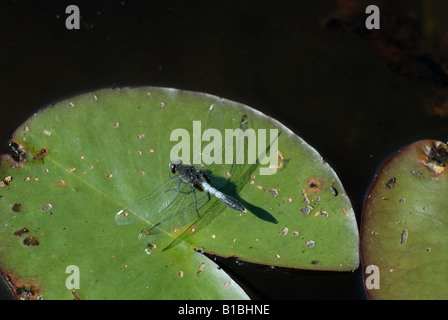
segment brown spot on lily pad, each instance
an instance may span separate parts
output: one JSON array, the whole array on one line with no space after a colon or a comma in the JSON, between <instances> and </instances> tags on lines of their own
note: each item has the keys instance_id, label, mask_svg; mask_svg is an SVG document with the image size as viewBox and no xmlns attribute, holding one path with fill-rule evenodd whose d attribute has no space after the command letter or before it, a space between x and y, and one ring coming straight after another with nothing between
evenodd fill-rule
<instances>
[{"instance_id":1,"label":"brown spot on lily pad","mask_svg":"<svg viewBox=\"0 0 448 320\"><path fill-rule=\"evenodd\" d=\"M72 297L73 295L73 300L82 300L82 299L79 294L76 290L72 289L71 291Z\"/></svg>"},{"instance_id":2,"label":"brown spot on lily pad","mask_svg":"<svg viewBox=\"0 0 448 320\"><path fill-rule=\"evenodd\" d=\"M43 161L48 153L48 149L46 148L42 148L33 158L33 160Z\"/></svg>"},{"instance_id":3,"label":"brown spot on lily pad","mask_svg":"<svg viewBox=\"0 0 448 320\"><path fill-rule=\"evenodd\" d=\"M34 300L41 299L41 294L39 289L39 285L35 282L27 281L22 281L18 278L14 276L11 272L7 273L1 273L2 276L14 295L15 299L20 300Z\"/></svg>"},{"instance_id":4,"label":"brown spot on lily pad","mask_svg":"<svg viewBox=\"0 0 448 320\"><path fill-rule=\"evenodd\" d=\"M448 164L448 146L441 142L434 142L432 148L427 148L426 153L427 157L425 165L433 171L434 173L439 174L444 171Z\"/></svg>"},{"instance_id":5,"label":"brown spot on lily pad","mask_svg":"<svg viewBox=\"0 0 448 320\"><path fill-rule=\"evenodd\" d=\"M12 207L12 211L17 213L18 212L22 211L21 210L21 204L19 203L15 203Z\"/></svg>"},{"instance_id":6,"label":"brown spot on lily pad","mask_svg":"<svg viewBox=\"0 0 448 320\"><path fill-rule=\"evenodd\" d=\"M12 177L10 176L6 176L4 180L0 181L0 188L6 187L12 180Z\"/></svg>"},{"instance_id":7,"label":"brown spot on lily pad","mask_svg":"<svg viewBox=\"0 0 448 320\"><path fill-rule=\"evenodd\" d=\"M22 237L25 234L29 233L29 229L28 229L24 227L24 228L21 229L13 232L13 235L18 237Z\"/></svg>"},{"instance_id":8,"label":"brown spot on lily pad","mask_svg":"<svg viewBox=\"0 0 448 320\"><path fill-rule=\"evenodd\" d=\"M30 236L26 237L23 241L23 244L26 246L30 247L39 245L39 242L37 238L32 236Z\"/></svg>"},{"instance_id":9,"label":"brown spot on lily pad","mask_svg":"<svg viewBox=\"0 0 448 320\"><path fill-rule=\"evenodd\" d=\"M316 177L312 177L312 178L308 180L306 184L307 184L308 189L311 193L315 193L320 192L322 187L323 183L321 179Z\"/></svg>"}]
</instances>

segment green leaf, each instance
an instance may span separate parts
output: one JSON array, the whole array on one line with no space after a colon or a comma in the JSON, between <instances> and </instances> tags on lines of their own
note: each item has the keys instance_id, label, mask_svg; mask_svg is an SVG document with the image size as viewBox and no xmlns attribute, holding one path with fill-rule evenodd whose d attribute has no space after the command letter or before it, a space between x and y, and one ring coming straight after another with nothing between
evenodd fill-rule
<instances>
[{"instance_id":1,"label":"green leaf","mask_svg":"<svg viewBox=\"0 0 448 320\"><path fill-rule=\"evenodd\" d=\"M118 298L179 299L239 299L248 297L241 288L209 259L193 249L225 256L235 256L251 262L306 269L348 271L358 267L358 234L352 206L336 174L314 149L278 122L244 105L205 94L168 89L148 87L99 91L71 98L41 110L17 129L12 138L22 158L18 163L4 155L0 167L0 179L5 179L0 189L0 268L5 278L21 297L114 299ZM174 129L182 128L191 133L193 119L205 122L210 105L218 105L224 109L224 124L234 128L244 114L254 121L254 129L279 129L278 153L272 153L279 164L270 169L273 175L261 175L259 169L269 164L256 168L247 184L232 194L240 200L249 212L243 214L211 200L207 205L219 207L218 213L200 220L201 226L190 236L175 242L183 231L189 232L194 225L187 225L155 241L150 249L141 245L136 238L146 223L117 226L113 218L118 211L144 196L168 179L168 166L171 150L177 142L169 139ZM65 270L72 265L79 267L80 289L68 290L65 281L73 275Z\"/></svg>"},{"instance_id":2,"label":"green leaf","mask_svg":"<svg viewBox=\"0 0 448 320\"><path fill-rule=\"evenodd\" d=\"M447 280L448 250L446 245L448 241L447 171L448 157L446 144L432 140L422 140L408 146L391 156L378 173L366 199L362 214L361 243L364 266L375 266L373 270L364 274L368 297L374 299L448 299Z\"/></svg>"}]
</instances>

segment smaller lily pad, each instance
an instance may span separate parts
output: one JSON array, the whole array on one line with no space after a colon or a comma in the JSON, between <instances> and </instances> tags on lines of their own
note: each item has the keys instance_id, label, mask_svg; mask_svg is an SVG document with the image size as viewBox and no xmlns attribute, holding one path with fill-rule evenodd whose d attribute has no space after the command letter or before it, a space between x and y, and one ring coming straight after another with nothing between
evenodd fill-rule
<instances>
[{"instance_id":1,"label":"smaller lily pad","mask_svg":"<svg viewBox=\"0 0 448 320\"><path fill-rule=\"evenodd\" d=\"M448 299L448 291L446 284L448 280L447 268L448 264L448 149L446 144L432 140L422 140L407 146L390 157L379 171L366 199L362 214L361 245L363 264L368 271L364 275L368 297L374 299Z\"/></svg>"}]
</instances>

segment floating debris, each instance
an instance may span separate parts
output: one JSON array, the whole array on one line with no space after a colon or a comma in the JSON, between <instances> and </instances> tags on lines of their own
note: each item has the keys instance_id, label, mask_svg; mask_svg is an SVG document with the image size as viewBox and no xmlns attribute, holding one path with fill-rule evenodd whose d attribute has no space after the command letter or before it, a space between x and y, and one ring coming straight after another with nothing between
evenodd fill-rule
<instances>
[{"instance_id":1,"label":"floating debris","mask_svg":"<svg viewBox=\"0 0 448 320\"><path fill-rule=\"evenodd\" d=\"M315 244L315 241L311 240L308 241L304 244L309 248L313 248Z\"/></svg>"},{"instance_id":2,"label":"floating debris","mask_svg":"<svg viewBox=\"0 0 448 320\"><path fill-rule=\"evenodd\" d=\"M326 218L329 216L329 213L325 211L320 211L320 215Z\"/></svg>"},{"instance_id":3,"label":"floating debris","mask_svg":"<svg viewBox=\"0 0 448 320\"><path fill-rule=\"evenodd\" d=\"M390 189L394 188L394 186L396 182L396 178L395 177L391 178L386 184L386 187Z\"/></svg>"},{"instance_id":4,"label":"floating debris","mask_svg":"<svg viewBox=\"0 0 448 320\"><path fill-rule=\"evenodd\" d=\"M400 244L405 244L408 238L408 230L406 229L404 229L401 234L401 239Z\"/></svg>"},{"instance_id":5,"label":"floating debris","mask_svg":"<svg viewBox=\"0 0 448 320\"><path fill-rule=\"evenodd\" d=\"M303 214L308 215L314 207L310 206L311 201L310 201L306 192L305 189L302 189L301 192L304 204L307 206L305 207L300 210Z\"/></svg>"},{"instance_id":6,"label":"floating debris","mask_svg":"<svg viewBox=\"0 0 448 320\"><path fill-rule=\"evenodd\" d=\"M199 266L197 270L195 275L196 277L200 275L203 271L205 266L205 262L202 262Z\"/></svg>"},{"instance_id":7,"label":"floating debris","mask_svg":"<svg viewBox=\"0 0 448 320\"><path fill-rule=\"evenodd\" d=\"M331 186L331 191L333 195L333 196L337 196L338 194L338 190L336 188L332 187Z\"/></svg>"},{"instance_id":8,"label":"floating debris","mask_svg":"<svg viewBox=\"0 0 448 320\"><path fill-rule=\"evenodd\" d=\"M306 207L301 209L300 211L305 215L308 215L311 211L311 210L314 208L310 206L306 206Z\"/></svg>"},{"instance_id":9,"label":"floating debris","mask_svg":"<svg viewBox=\"0 0 448 320\"><path fill-rule=\"evenodd\" d=\"M279 194L279 189L271 188L270 190L269 188L269 192L273 197L277 197Z\"/></svg>"},{"instance_id":10,"label":"floating debris","mask_svg":"<svg viewBox=\"0 0 448 320\"><path fill-rule=\"evenodd\" d=\"M53 207L51 203L47 203L49 204L45 204L41 209L43 211L48 211Z\"/></svg>"}]
</instances>

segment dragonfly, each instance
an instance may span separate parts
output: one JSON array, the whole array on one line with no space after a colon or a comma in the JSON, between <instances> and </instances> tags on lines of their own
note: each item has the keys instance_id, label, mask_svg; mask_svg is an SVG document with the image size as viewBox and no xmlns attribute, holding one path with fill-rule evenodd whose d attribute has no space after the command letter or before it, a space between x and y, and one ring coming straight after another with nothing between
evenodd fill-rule
<instances>
[{"instance_id":1,"label":"dragonfly","mask_svg":"<svg viewBox=\"0 0 448 320\"><path fill-rule=\"evenodd\" d=\"M195 205L196 211L199 215L197 208L197 201L195 189L201 192L205 191L215 196L225 204L229 207L235 210L240 211L245 213L247 211L242 204L237 200L229 195L223 193L210 185L210 179L205 172L199 170L193 166L184 164L180 158L171 162L169 166L171 173L175 174L177 173L180 179L177 191L182 183L186 183L190 186L191 190L195 197Z\"/></svg>"},{"instance_id":2,"label":"dragonfly","mask_svg":"<svg viewBox=\"0 0 448 320\"><path fill-rule=\"evenodd\" d=\"M192 165L183 163L179 158L169 163L169 172L175 176L170 176L168 180L144 197L117 212L115 216L116 225L125 225L142 221L146 222L146 227L139 233L139 242L149 247L153 246L154 241L167 234L178 233L181 228L189 224L188 228L177 236L164 250L171 248L210 222L227 207L231 208L242 213L246 213L246 209L238 200L231 196L229 192L238 193L248 182L252 173L258 168L259 162L252 164L245 163L237 165L235 161L229 165L225 165L213 163L203 168L198 168ZM210 110L207 120L207 127L222 124L219 114L223 111ZM238 126L243 131L252 126L252 121L244 114ZM224 177L218 174L224 172Z\"/></svg>"}]
</instances>

